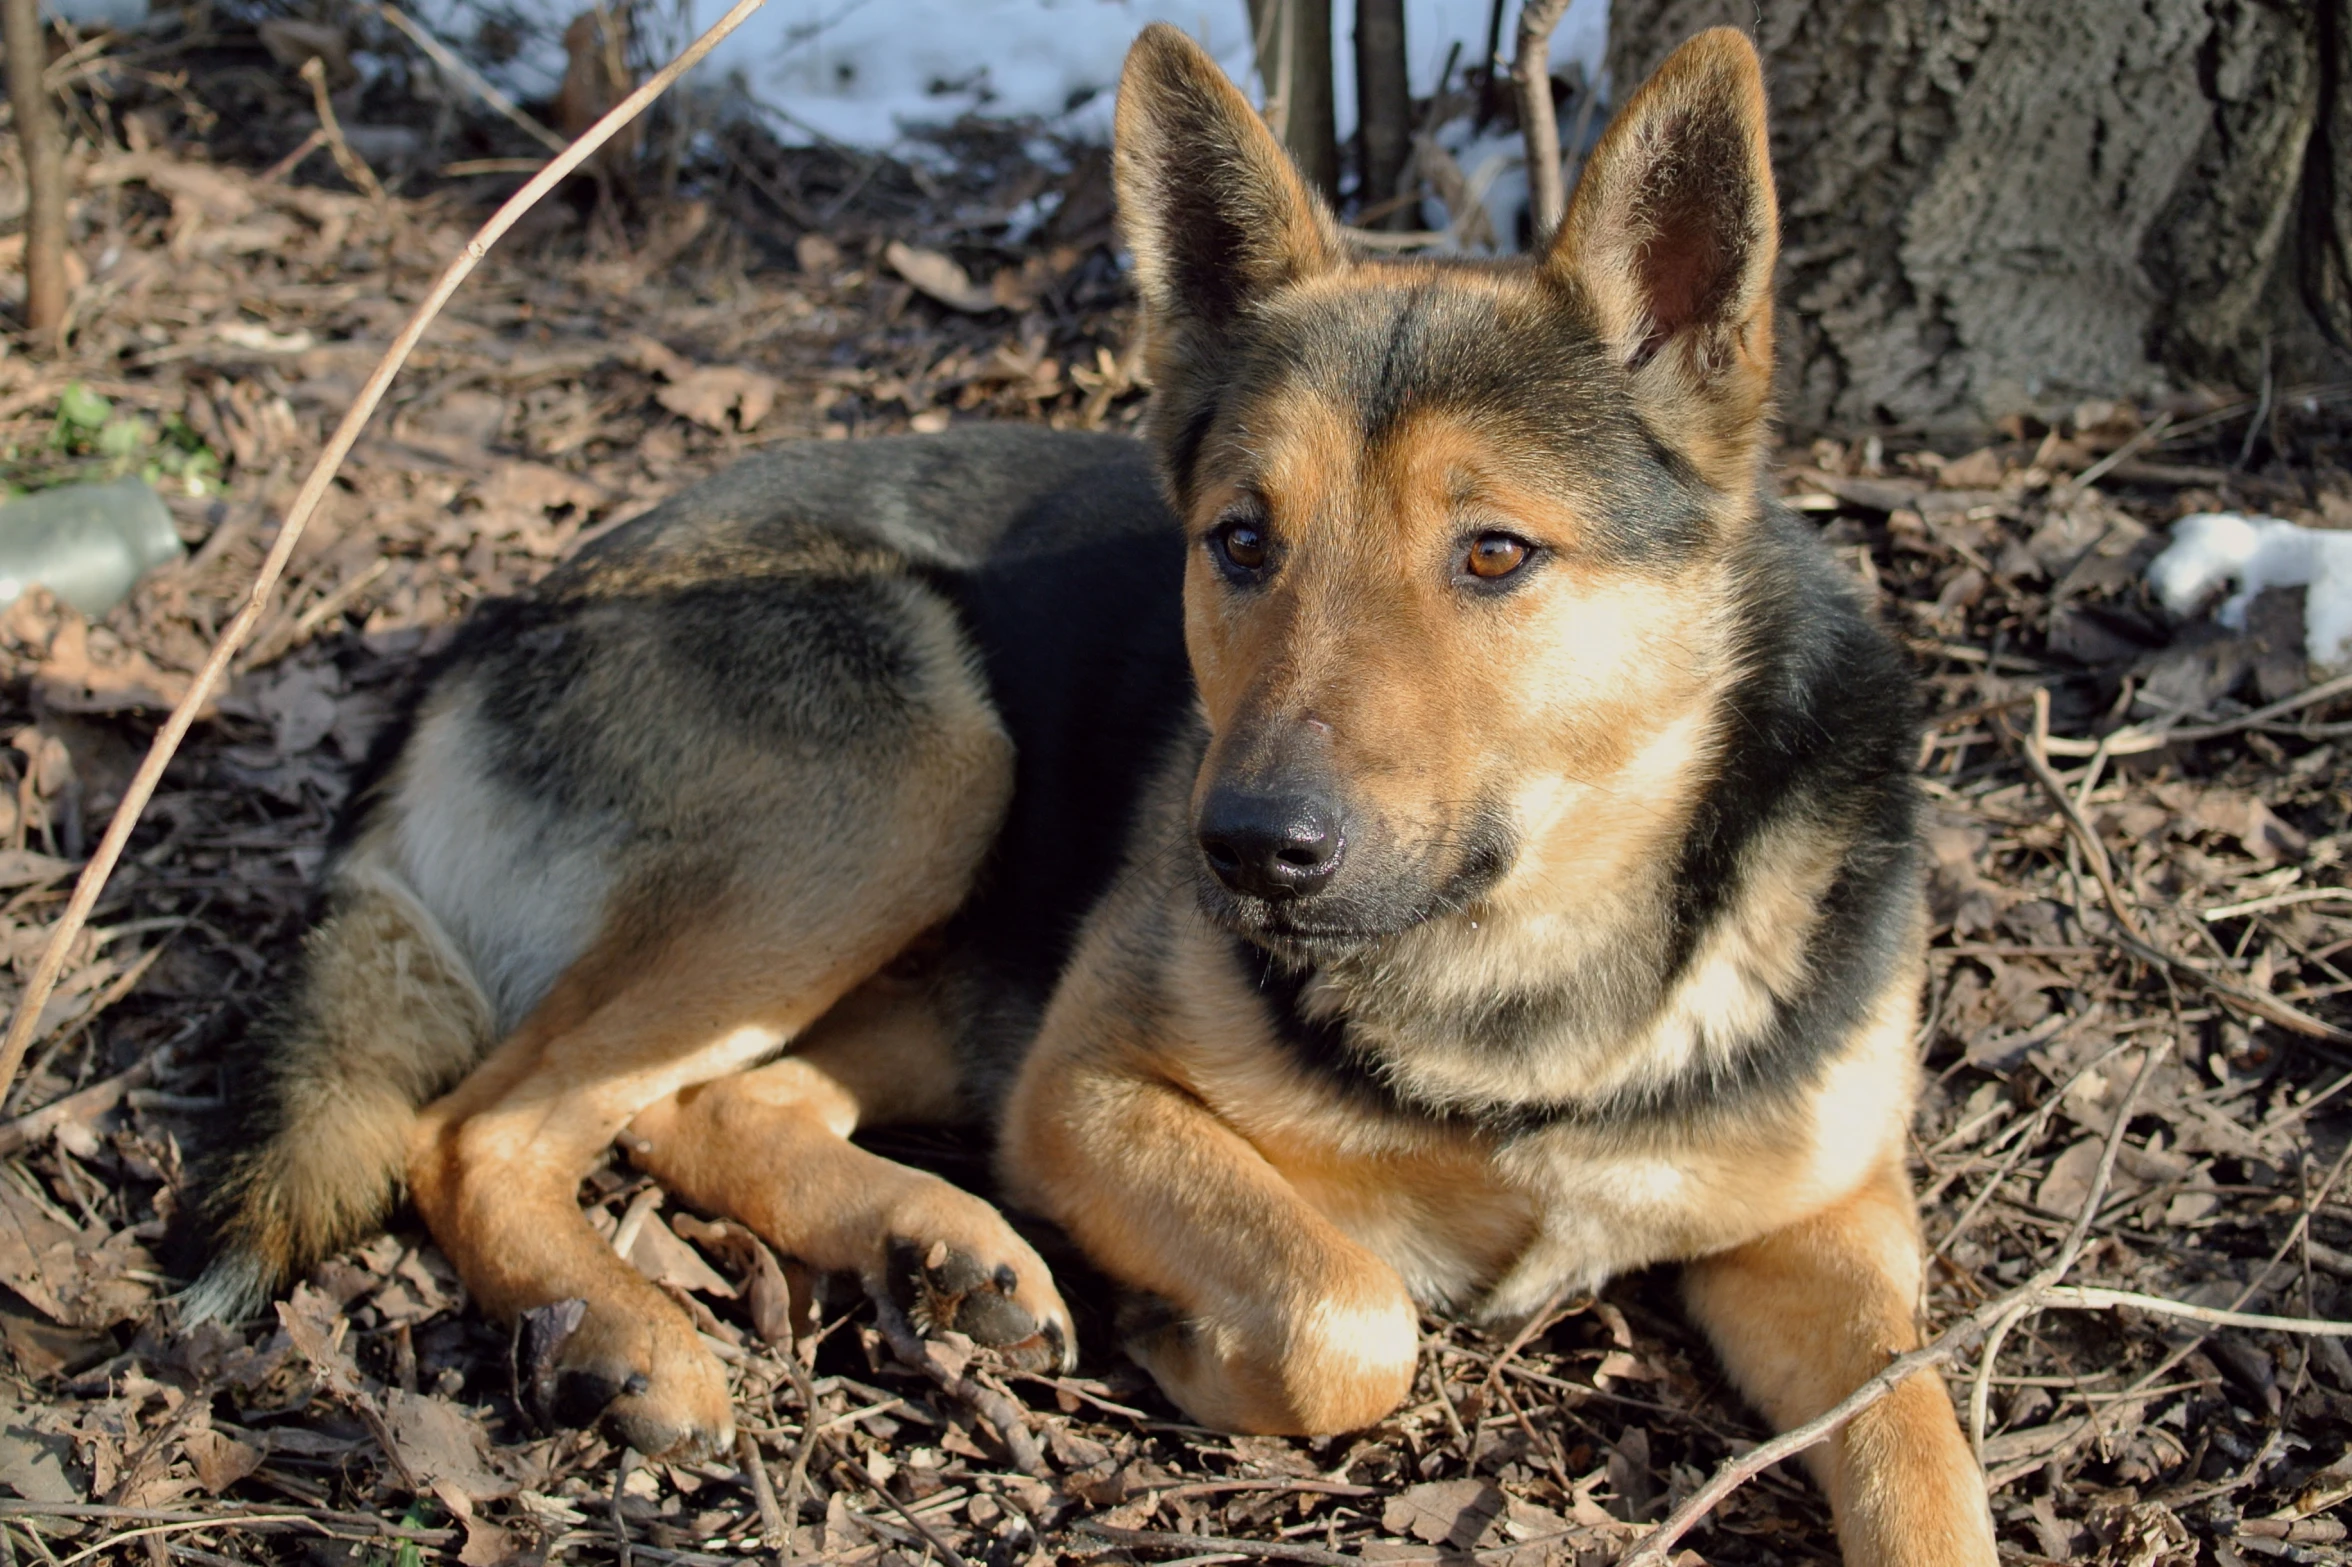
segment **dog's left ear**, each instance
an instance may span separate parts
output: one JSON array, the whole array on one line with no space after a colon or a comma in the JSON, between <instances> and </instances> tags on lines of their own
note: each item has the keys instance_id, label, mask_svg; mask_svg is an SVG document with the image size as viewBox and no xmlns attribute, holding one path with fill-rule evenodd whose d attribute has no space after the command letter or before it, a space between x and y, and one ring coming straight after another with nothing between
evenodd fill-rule
<instances>
[{"instance_id":1,"label":"dog's left ear","mask_svg":"<svg viewBox=\"0 0 2352 1567\"><path fill-rule=\"evenodd\" d=\"M1637 397L1709 448L1750 447L1769 399L1772 368L1772 278L1777 252L1777 209L1768 152L1765 90L1757 54L1744 34L1720 27L1693 37L1673 54L1620 112L1589 159L1543 267L1551 276L1581 292L1608 346L1634 376Z\"/></svg>"}]
</instances>

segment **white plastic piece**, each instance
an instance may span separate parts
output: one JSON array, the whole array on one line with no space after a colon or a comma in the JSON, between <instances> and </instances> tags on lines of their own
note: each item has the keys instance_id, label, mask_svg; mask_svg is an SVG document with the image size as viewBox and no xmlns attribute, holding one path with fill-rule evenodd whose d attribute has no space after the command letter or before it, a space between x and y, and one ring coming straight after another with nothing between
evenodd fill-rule
<instances>
[{"instance_id":1,"label":"white plastic piece","mask_svg":"<svg viewBox=\"0 0 2352 1567\"><path fill-rule=\"evenodd\" d=\"M2306 587L2306 657L2314 667L2334 671L2352 663L2352 532L2309 529L2280 519L2232 513L2198 513L2174 523L2171 544L2147 567L2147 580L2161 602L2175 615L2190 615L2222 587L2236 585L2214 614L2222 625L2241 630L2253 598L2270 587Z\"/></svg>"}]
</instances>

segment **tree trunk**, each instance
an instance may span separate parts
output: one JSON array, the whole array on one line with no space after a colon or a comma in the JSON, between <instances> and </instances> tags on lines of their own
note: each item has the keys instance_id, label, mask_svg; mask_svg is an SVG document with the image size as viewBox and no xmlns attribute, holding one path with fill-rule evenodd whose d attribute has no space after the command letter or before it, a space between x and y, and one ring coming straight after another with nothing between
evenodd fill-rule
<instances>
[{"instance_id":1,"label":"tree trunk","mask_svg":"<svg viewBox=\"0 0 2352 1567\"><path fill-rule=\"evenodd\" d=\"M1356 0L1354 37L1358 94L1358 143L1361 154L1359 204L1369 214L1389 205L1389 210L1369 220L1374 227L1399 230L1418 227L1417 216L1399 201L1400 182L1410 145L1411 98L1407 77L1404 0Z\"/></svg>"},{"instance_id":2,"label":"tree trunk","mask_svg":"<svg viewBox=\"0 0 2352 1567\"><path fill-rule=\"evenodd\" d=\"M67 313L65 254L67 211L61 139L56 110L45 89L46 42L36 0L0 0L0 37L4 37L12 115L26 172L28 201L25 232L25 325L39 342L53 350Z\"/></svg>"},{"instance_id":3,"label":"tree trunk","mask_svg":"<svg viewBox=\"0 0 2352 1567\"><path fill-rule=\"evenodd\" d=\"M1331 17L1332 0L1248 0L1268 123L1310 181L1328 198L1336 198L1338 165L1335 125Z\"/></svg>"},{"instance_id":4,"label":"tree trunk","mask_svg":"<svg viewBox=\"0 0 2352 1567\"><path fill-rule=\"evenodd\" d=\"M2154 396L2190 383L2342 378L2352 343L2352 175L2341 165L2352 152L2352 0L2148 0L2132 6L2067 0L1785 0L1760 13L1784 224L1781 287L1782 403L1793 429L1878 423L1932 431L1972 431L2009 412L2049 413L2087 395ZM1613 0L1609 60L1614 81L1630 87L1698 27L1757 22L1752 0Z\"/></svg>"}]
</instances>

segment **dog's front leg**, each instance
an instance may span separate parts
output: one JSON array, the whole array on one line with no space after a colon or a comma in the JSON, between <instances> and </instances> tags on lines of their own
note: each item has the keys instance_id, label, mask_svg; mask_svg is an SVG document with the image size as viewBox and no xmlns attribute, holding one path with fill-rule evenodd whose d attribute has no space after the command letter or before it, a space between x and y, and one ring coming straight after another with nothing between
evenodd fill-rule
<instances>
[{"instance_id":1,"label":"dog's front leg","mask_svg":"<svg viewBox=\"0 0 2352 1567\"><path fill-rule=\"evenodd\" d=\"M1892 1159L1863 1188L1822 1214L1686 1268L1686 1300L1747 1397L1781 1430L1803 1423L1831 1408L1919 1340L1914 1313L1922 1276L1919 1238L1907 1181ZM1949 1396L1935 1372L1923 1370L1806 1455L1832 1502L1847 1567L1988 1567L1997 1560L1982 1478L1959 1431Z\"/></svg>"},{"instance_id":2,"label":"dog's front leg","mask_svg":"<svg viewBox=\"0 0 2352 1567\"><path fill-rule=\"evenodd\" d=\"M1102 1044L1103 1033L1049 1022L1008 1104L1001 1160L1021 1201L1061 1223L1097 1265L1140 1296L1125 1316L1127 1348L1177 1404L1202 1424L1254 1433L1322 1434L1357 1429L1390 1413L1410 1390L1418 1348L1417 1313L1398 1274L1311 1207L1259 1150L1157 1066L1150 1043Z\"/></svg>"}]
</instances>

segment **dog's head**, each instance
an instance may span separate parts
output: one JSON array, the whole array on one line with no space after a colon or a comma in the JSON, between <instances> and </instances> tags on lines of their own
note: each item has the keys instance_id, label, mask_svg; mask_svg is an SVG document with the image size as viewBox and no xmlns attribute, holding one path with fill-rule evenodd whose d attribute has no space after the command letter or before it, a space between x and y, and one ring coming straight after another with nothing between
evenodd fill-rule
<instances>
[{"instance_id":1,"label":"dog's head","mask_svg":"<svg viewBox=\"0 0 2352 1567\"><path fill-rule=\"evenodd\" d=\"M1144 306L1156 400L1149 428L1191 547L1185 588L1186 638L1212 739L1191 799L1209 909L1248 935L1308 952L1346 950L1530 885L1560 890L1642 854L1681 820L1708 699L1726 681L1738 539L1755 524L1771 370L1771 290L1777 228L1759 63L1745 38L1723 29L1688 42L1625 107L1590 158L1557 236L1531 265L1361 259L1231 81L1182 33L1160 24L1133 45L1119 94L1114 167Z\"/></svg>"}]
</instances>

